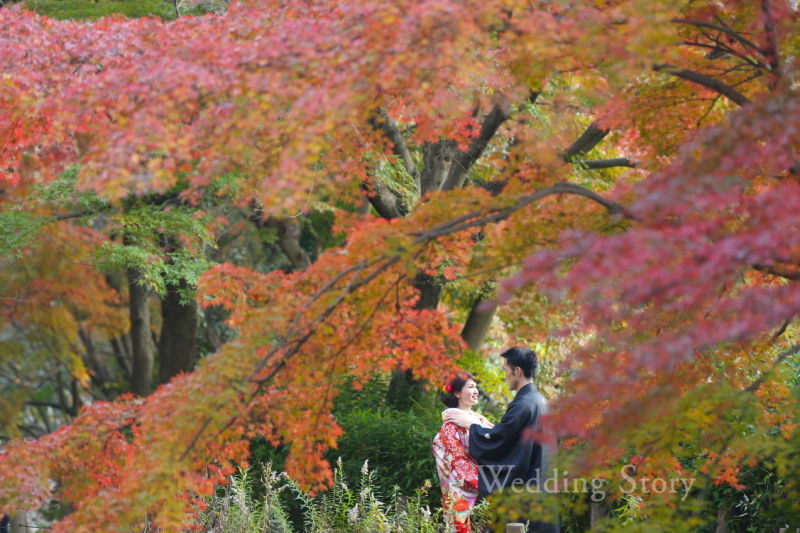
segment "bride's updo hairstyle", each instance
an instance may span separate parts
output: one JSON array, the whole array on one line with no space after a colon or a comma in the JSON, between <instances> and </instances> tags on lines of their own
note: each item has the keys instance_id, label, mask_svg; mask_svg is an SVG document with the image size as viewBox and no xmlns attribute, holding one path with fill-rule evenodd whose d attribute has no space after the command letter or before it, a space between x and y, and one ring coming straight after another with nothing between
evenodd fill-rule
<instances>
[{"instance_id":1,"label":"bride's updo hairstyle","mask_svg":"<svg viewBox=\"0 0 800 533\"><path fill-rule=\"evenodd\" d=\"M448 382L447 381L440 390L440 397L443 403L449 408L458 408L459 400L455 395L455 393L460 392L469 380L477 381L473 375L467 372L462 372Z\"/></svg>"}]
</instances>

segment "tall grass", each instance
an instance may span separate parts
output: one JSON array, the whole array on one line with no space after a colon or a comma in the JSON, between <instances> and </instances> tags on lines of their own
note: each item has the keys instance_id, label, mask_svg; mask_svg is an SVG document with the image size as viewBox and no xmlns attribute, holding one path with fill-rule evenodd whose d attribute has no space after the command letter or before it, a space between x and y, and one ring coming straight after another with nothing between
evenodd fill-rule
<instances>
[{"instance_id":1,"label":"tall grass","mask_svg":"<svg viewBox=\"0 0 800 533\"><path fill-rule=\"evenodd\" d=\"M358 486L350 489L345 481L340 459L334 474L334 485L330 491L312 497L286 475L274 472L269 465L265 465L262 481L264 487L256 493L252 474L245 472L232 478L228 488L205 501L208 507L197 515L194 525L209 533L449 533L441 509L432 510L424 502L431 483L427 482L410 497L403 497L396 486L386 494L378 492L375 476L364 462ZM286 506L287 497L297 498L303 510L302 526L297 529L290 519ZM474 519L480 523L488 519L488 509L485 505L477 507Z\"/></svg>"}]
</instances>

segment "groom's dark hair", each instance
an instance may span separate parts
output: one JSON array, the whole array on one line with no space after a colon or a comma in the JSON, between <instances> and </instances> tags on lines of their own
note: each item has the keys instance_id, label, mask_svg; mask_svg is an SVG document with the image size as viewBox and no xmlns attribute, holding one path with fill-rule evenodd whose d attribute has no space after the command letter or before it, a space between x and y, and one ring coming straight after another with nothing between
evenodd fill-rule
<instances>
[{"instance_id":1,"label":"groom's dark hair","mask_svg":"<svg viewBox=\"0 0 800 533\"><path fill-rule=\"evenodd\" d=\"M538 368L538 359L535 352L527 348L521 347L514 347L501 354L501 357L505 358L509 366L514 367L520 367L525 377L530 379L534 377Z\"/></svg>"},{"instance_id":2,"label":"groom's dark hair","mask_svg":"<svg viewBox=\"0 0 800 533\"><path fill-rule=\"evenodd\" d=\"M445 388L449 383L450 387L450 391L440 390L440 397L443 403L449 408L457 408L459 404L459 400L455 395L456 392L461 392L468 381L471 380L477 382L476 378L471 374L467 372L462 372L445 384Z\"/></svg>"}]
</instances>

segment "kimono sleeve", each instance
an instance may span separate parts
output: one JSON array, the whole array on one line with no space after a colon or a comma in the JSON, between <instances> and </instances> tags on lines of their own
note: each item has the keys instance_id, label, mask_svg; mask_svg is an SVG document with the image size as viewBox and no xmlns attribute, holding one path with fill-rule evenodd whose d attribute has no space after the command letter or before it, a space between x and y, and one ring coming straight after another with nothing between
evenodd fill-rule
<instances>
[{"instance_id":1,"label":"kimono sleeve","mask_svg":"<svg viewBox=\"0 0 800 533\"><path fill-rule=\"evenodd\" d=\"M480 464L492 464L505 458L518 444L524 428L535 424L539 414L532 411L521 402L516 403L512 402L500 422L492 428L484 428L477 424L473 424L470 428L469 447L470 455Z\"/></svg>"},{"instance_id":2,"label":"kimono sleeve","mask_svg":"<svg viewBox=\"0 0 800 533\"><path fill-rule=\"evenodd\" d=\"M452 474L460 483L462 489L469 491L474 491L478 489L478 477L477 466L475 462L467 453L459 437L458 428L454 423L447 423L443 426L442 437L442 442L449 458L451 459L450 468Z\"/></svg>"}]
</instances>

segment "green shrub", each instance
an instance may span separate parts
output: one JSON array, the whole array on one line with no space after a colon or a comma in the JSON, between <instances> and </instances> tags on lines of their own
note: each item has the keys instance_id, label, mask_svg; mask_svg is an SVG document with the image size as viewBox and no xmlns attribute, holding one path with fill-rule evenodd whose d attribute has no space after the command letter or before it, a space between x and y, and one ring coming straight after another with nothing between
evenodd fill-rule
<instances>
[{"instance_id":1,"label":"green shrub","mask_svg":"<svg viewBox=\"0 0 800 533\"><path fill-rule=\"evenodd\" d=\"M408 495L427 481L432 481L435 488L431 492L434 505L438 504L440 493L438 489L438 479L432 454L432 441L441 424L440 412L398 411L388 409L378 410L361 409L337 415L337 421L344 430L344 434L339 440L337 450L330 450L329 459L341 456L345 479L353 482L357 480L362 466L367 460L384 486L398 486L402 494Z\"/></svg>"},{"instance_id":2,"label":"green shrub","mask_svg":"<svg viewBox=\"0 0 800 533\"><path fill-rule=\"evenodd\" d=\"M174 2L167 0L25 0L24 4L27 8L35 11L41 15L60 20L75 19L96 19L109 16L121 16L129 18L140 18L150 16L160 18L164 20L174 20L177 16ZM180 16L195 16L210 13L223 13L227 8L228 2L224 0L203 0L194 2L185 2L180 7Z\"/></svg>"},{"instance_id":3,"label":"green shrub","mask_svg":"<svg viewBox=\"0 0 800 533\"><path fill-rule=\"evenodd\" d=\"M165 0L107 1L95 2L91 0L27 0L24 5L42 15L61 20L70 19L94 19L114 15L120 15L130 18L139 18L149 16L155 16L168 20L175 19L174 6Z\"/></svg>"}]
</instances>

